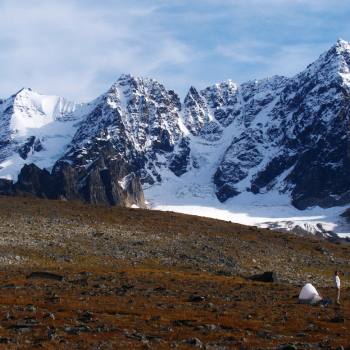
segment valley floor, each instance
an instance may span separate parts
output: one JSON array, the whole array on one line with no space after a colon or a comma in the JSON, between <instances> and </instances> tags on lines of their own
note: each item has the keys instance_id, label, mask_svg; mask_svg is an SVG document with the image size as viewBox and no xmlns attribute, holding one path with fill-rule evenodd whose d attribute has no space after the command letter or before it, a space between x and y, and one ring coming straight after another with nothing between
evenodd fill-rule
<instances>
[{"instance_id":1,"label":"valley floor","mask_svg":"<svg viewBox=\"0 0 350 350\"><path fill-rule=\"evenodd\" d=\"M350 245L345 243L334 244L314 237L301 237L222 221L173 213L145 210L95 207L71 202L48 201L26 198L0 197L0 348L7 349L45 348L50 349L189 349L193 348L214 349L274 349L291 344L297 349L333 349L350 344L349 326L350 318L349 259ZM341 305L324 307L297 304L297 296L304 282L312 282L324 297L333 299L332 274L335 268L346 274L342 278L344 286ZM276 271L280 283L261 283L248 280L247 276L269 270ZM32 272L49 271L57 274L57 280L49 276L36 276L28 278Z\"/></svg>"}]
</instances>

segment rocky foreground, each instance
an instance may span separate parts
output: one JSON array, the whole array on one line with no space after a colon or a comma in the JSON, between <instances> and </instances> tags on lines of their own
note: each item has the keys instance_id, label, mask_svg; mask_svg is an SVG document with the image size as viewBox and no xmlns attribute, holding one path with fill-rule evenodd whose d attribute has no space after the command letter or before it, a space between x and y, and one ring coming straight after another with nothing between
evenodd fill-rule
<instances>
[{"instance_id":1,"label":"rocky foreground","mask_svg":"<svg viewBox=\"0 0 350 350\"><path fill-rule=\"evenodd\" d=\"M171 213L135 209L95 207L73 202L47 201L28 198L0 197L0 348L7 349L43 348L48 349L192 349L334 349L349 348L350 292L348 286L350 245L346 242L333 243L313 237L301 237L210 219ZM296 303L300 286L311 281L325 298L333 298L332 273L335 269L341 270L344 287L341 305L317 306L303 305ZM274 282L257 282L247 277L274 270Z\"/></svg>"}]
</instances>

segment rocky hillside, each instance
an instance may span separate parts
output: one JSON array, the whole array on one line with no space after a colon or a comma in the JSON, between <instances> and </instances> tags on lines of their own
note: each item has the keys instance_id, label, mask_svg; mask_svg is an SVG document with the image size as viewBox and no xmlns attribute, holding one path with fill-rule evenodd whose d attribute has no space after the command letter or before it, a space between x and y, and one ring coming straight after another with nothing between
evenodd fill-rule
<instances>
[{"instance_id":1,"label":"rocky hillside","mask_svg":"<svg viewBox=\"0 0 350 350\"><path fill-rule=\"evenodd\" d=\"M350 247L346 242L329 242L312 237L306 238L205 218L147 210L84 205L80 203L19 198L0 197L0 286L1 306L0 349L32 348L61 349L167 349L171 348L186 349L333 349L350 344L348 325L350 321L349 276L350 270L348 262ZM310 281L325 298L334 298L332 274L335 269L340 269L343 288L341 305L315 306L298 304L297 298L301 285ZM266 271L274 271L272 282L258 282L251 279L252 275L259 275Z\"/></svg>"},{"instance_id":2,"label":"rocky hillside","mask_svg":"<svg viewBox=\"0 0 350 350\"><path fill-rule=\"evenodd\" d=\"M197 181L198 186L204 185L222 203L243 193L261 194L274 192L287 196L295 207L302 209L317 205L325 208L349 203L350 183L348 147L350 64L350 44L340 39L335 45L299 74L291 78L277 76L238 85L229 80L201 90L191 87L183 103L175 92L167 89L155 80L123 75L107 92L88 104L77 105L60 98L43 96L28 90L23 90L0 104L1 141L0 146L0 177L16 179L24 163L35 163L39 168L47 167L53 177L60 176L63 182L58 195L69 199L82 199L89 202L114 204L119 203L116 192L121 191L118 185L128 175L140 180L144 188L172 181L171 175L180 178L187 174ZM143 197L140 191L135 197Z\"/></svg>"}]
</instances>

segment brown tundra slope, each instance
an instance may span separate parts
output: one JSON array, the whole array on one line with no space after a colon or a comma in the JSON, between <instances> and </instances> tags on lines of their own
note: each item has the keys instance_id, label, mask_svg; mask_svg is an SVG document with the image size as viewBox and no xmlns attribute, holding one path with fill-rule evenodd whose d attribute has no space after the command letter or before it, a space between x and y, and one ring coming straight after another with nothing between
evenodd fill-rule
<instances>
[{"instance_id":1,"label":"brown tundra slope","mask_svg":"<svg viewBox=\"0 0 350 350\"><path fill-rule=\"evenodd\" d=\"M210 219L166 212L132 209L95 207L73 202L50 201L27 198L0 197L0 348L7 349L196 349L333 349L350 348L350 290L348 286L350 245L345 242L332 243L312 237L302 237ZM301 285L311 281L325 298L333 298L332 274L335 269L342 270L342 305L316 306L298 304L297 298ZM275 271L279 279L276 283L253 282L246 277L265 271ZM52 274L37 273L45 271Z\"/></svg>"}]
</instances>

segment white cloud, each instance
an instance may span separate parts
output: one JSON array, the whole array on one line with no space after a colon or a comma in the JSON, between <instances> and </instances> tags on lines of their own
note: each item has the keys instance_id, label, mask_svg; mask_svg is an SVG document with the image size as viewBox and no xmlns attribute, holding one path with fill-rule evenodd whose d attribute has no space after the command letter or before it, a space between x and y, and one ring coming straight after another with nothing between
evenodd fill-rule
<instances>
[{"instance_id":1,"label":"white cloud","mask_svg":"<svg viewBox=\"0 0 350 350\"><path fill-rule=\"evenodd\" d=\"M2 81L0 88L0 97L6 97L26 85L40 92L58 94L80 101L94 98L105 91L123 73L153 77L183 95L189 85L199 86L229 78L240 81L275 74L294 75L331 45L339 36L350 39L349 21L330 15L345 13L346 2L338 0L195 0L188 2L181 0L166 1L162 0L104 0L100 2L93 0L0 0L0 74ZM337 27L343 22L343 31Z\"/></svg>"},{"instance_id":2,"label":"white cloud","mask_svg":"<svg viewBox=\"0 0 350 350\"><path fill-rule=\"evenodd\" d=\"M217 48L217 54L222 55L231 60L232 64L253 65L259 68L263 75L256 78L261 78L266 76L279 75L292 76L302 71L310 63L317 59L322 52L330 48L329 47L328 43L300 44L276 45L266 42L253 42L255 41L245 42L239 41L234 44L226 46L220 45Z\"/></svg>"},{"instance_id":3,"label":"white cloud","mask_svg":"<svg viewBox=\"0 0 350 350\"><path fill-rule=\"evenodd\" d=\"M0 95L16 90L25 85L46 93L64 94L73 99L91 99L107 89L106 83L112 83L119 74L126 72L144 75L150 75L164 66L184 64L190 60L193 54L190 48L159 26L156 19L156 6L133 5L116 7L102 6L84 6L84 2L70 1L0 1L0 46L4 48L0 52L0 72L3 84L0 89Z\"/></svg>"},{"instance_id":4,"label":"white cloud","mask_svg":"<svg viewBox=\"0 0 350 350\"><path fill-rule=\"evenodd\" d=\"M266 63L267 57L263 55L259 52L263 47L261 42L248 41L250 42L242 41L236 41L238 42L228 45L218 45L216 49L217 54L224 56L230 59L234 62L246 64L251 64Z\"/></svg>"},{"instance_id":5,"label":"white cloud","mask_svg":"<svg viewBox=\"0 0 350 350\"><path fill-rule=\"evenodd\" d=\"M311 63L319 57L325 50L329 49L329 47L325 42L320 44L306 45L305 44L295 45L288 45L279 47L278 49L268 62L266 60L266 74L269 76L279 74L279 75L292 76L300 72L305 69L307 65Z\"/></svg>"}]
</instances>

